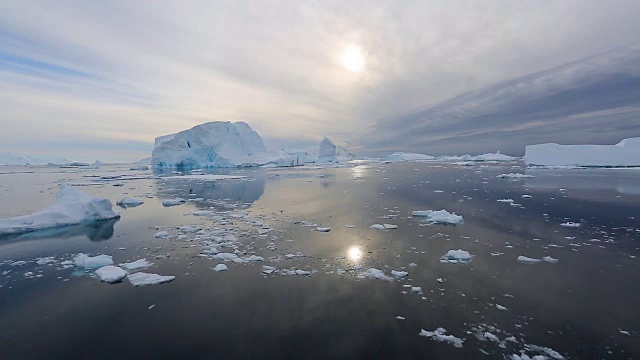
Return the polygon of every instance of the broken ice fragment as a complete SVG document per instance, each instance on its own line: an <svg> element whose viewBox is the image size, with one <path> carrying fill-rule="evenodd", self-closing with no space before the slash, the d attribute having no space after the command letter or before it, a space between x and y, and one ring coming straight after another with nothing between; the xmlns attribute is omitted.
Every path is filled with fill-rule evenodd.
<svg viewBox="0 0 640 360"><path fill-rule="evenodd" d="M96 270L95 273L101 281L109 283L114 283L119 282L127 276L127 272L121 268L113 265L107 265L109 266L104 266Z"/></svg>

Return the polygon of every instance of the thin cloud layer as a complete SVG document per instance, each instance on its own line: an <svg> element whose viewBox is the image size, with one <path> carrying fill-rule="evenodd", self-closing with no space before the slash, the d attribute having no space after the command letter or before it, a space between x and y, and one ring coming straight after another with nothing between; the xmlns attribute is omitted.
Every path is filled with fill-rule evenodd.
<svg viewBox="0 0 640 360"><path fill-rule="evenodd" d="M327 134L366 151L403 145L392 137L381 140L383 147L364 140L362 135L402 124L401 115L433 106L447 99L498 82L549 68L638 41L640 2L599 0L552 2L470 1L427 2L423 1L275 1L263 2L209 1L163 2L156 1L64 2L38 1L5 1L0 6L0 115L2 151L12 151L37 155L54 151L78 159L133 160L147 156L155 136L178 131L210 120L245 120L265 137L298 145L317 141ZM354 73L341 64L342 50L353 43L364 51L365 64L362 72Z"/></svg>

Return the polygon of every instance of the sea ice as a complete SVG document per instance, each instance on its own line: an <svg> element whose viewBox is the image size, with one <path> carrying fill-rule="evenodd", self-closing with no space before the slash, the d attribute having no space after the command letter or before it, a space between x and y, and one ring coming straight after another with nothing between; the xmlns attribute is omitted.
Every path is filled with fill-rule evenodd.
<svg viewBox="0 0 640 360"><path fill-rule="evenodd" d="M444 210L433 211L435 210L413 211L412 214L413 216L418 217L426 217L429 222L435 223L439 223L460 224L464 222L463 217L454 213L450 213L443 209Z"/></svg>
<svg viewBox="0 0 640 360"><path fill-rule="evenodd" d="M114 283L119 282L127 276L127 272L121 268L116 266L111 265L107 265L99 268L95 271L95 273L101 281L109 283Z"/></svg>
<svg viewBox="0 0 640 360"><path fill-rule="evenodd" d="M87 270L94 270L106 266L114 264L112 256L102 254L92 257L82 253L80 253L74 257L73 261L75 266L82 269Z"/></svg>
<svg viewBox="0 0 640 360"><path fill-rule="evenodd" d="M140 259L135 261L127 263L121 263L120 266L127 270L135 270L148 267L152 265L153 264L149 262L145 259Z"/></svg>
<svg viewBox="0 0 640 360"><path fill-rule="evenodd" d="M458 249L460 250L449 250L446 254L441 257L441 260L447 262L451 263L464 264L468 263L472 260L472 256L469 252L462 250Z"/></svg>
<svg viewBox="0 0 640 360"><path fill-rule="evenodd" d="M129 274L127 278L133 286L143 286L150 285L159 284L172 281L175 279L175 276L165 276L151 273L137 272L139 273Z"/></svg>
<svg viewBox="0 0 640 360"><path fill-rule="evenodd" d="M364 271L359 274L358 273L358 278L370 278L384 280L391 281L394 279L391 277L386 275L382 270L374 268L370 268Z"/></svg>
<svg viewBox="0 0 640 360"><path fill-rule="evenodd" d="M517 261L524 264L536 264L541 262L543 260L531 258L524 256L518 256Z"/></svg>
<svg viewBox="0 0 640 360"><path fill-rule="evenodd" d="M0 220L0 235L13 234L21 233L50 228L87 223L110 219L119 218L120 216L113 208L111 203L108 199L100 198L94 198L70 186L61 185L54 204L29 215L25 215L7 219Z"/></svg>
<svg viewBox="0 0 640 360"><path fill-rule="evenodd" d="M441 342L445 342L449 343L458 348L462 348L464 340L456 337L452 335L446 335L446 330L440 327L433 331L433 332L422 329L418 335L426 337Z"/></svg>

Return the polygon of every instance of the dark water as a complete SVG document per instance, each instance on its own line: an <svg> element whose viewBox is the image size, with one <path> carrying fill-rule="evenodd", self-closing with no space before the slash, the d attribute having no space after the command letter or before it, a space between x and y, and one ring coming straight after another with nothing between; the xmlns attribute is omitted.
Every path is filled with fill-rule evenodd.
<svg viewBox="0 0 640 360"><path fill-rule="evenodd" d="M177 179L142 179L121 181L125 186L99 185L81 187L82 191L114 200L130 195L146 200L142 206L120 210L121 220L0 240L0 359L168 359L339 358L500 359L524 351L531 356L538 354L530 345L546 346L571 359L640 359L640 244L640 170L527 170L534 178L515 181L495 177L501 173L524 172L521 167L510 165L466 166L420 163L370 164L335 169L245 169L224 172L248 176L246 180L208 182ZM274 231L260 238L242 221L233 222L242 250L266 257L265 263L245 264L226 263L230 270L216 273L211 268L222 261L199 257L202 244L192 238L153 239L159 228L195 224L207 229L223 226L208 218L188 215L195 210L248 211L251 218L269 224ZM20 169L4 169L0 175L1 215L7 217L35 211L53 201L58 181L91 182L94 175L130 173L126 169L108 168L103 170L62 173L58 170L39 169L33 174L9 173ZM110 285L56 265L37 265L33 260L46 255L69 261L77 252L112 255L117 263L146 257L155 264L145 272L177 276L172 283L136 288L126 282ZM457 226L429 225L409 216L412 210L443 209L462 215L466 223ZM462 349L417 335L421 329L432 331L440 326L465 342ZM388 272L405 269L410 275L402 280L358 279L357 274L371 266ZM464 249L475 256L467 265L441 263L439 258L450 249ZM262 265L318 271L311 276L262 275ZM205 199L170 208L162 207L159 200L174 197ZM560 262L525 265L515 260L521 255L533 258L552 257ZM515 341L483 341L473 334L487 331L503 340L513 335ZM321 233L300 224L301 220L332 228L330 233ZM399 225L397 230L375 230L368 227L376 222ZM288 260L274 260L276 256L299 252L306 256ZM407 292L406 284L422 287L423 295ZM566 221L581 222L579 229L559 226ZM495 200L512 198L520 207ZM338 268L347 270L343 276L336 273ZM23 265L11 265L20 260L28 261Z"/></svg>

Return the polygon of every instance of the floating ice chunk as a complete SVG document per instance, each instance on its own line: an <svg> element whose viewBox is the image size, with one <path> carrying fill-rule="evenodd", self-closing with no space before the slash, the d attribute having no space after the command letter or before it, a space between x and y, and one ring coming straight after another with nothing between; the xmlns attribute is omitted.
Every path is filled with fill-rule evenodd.
<svg viewBox="0 0 640 360"><path fill-rule="evenodd" d="M144 171L149 170L149 167L145 165L139 165L135 166L131 166L130 169L132 171Z"/></svg>
<svg viewBox="0 0 640 360"><path fill-rule="evenodd" d="M436 280L438 283L442 283L445 281L441 278L437 278Z"/></svg>
<svg viewBox="0 0 640 360"><path fill-rule="evenodd" d="M383 224L374 224L370 226L370 228L375 229L379 229L384 230L385 228Z"/></svg>
<svg viewBox="0 0 640 360"><path fill-rule="evenodd" d="M412 214L413 216L420 217L426 217L429 222L436 223L440 223L459 224L463 223L463 217L454 213L450 213L443 209L444 210L433 211L435 210L413 211Z"/></svg>
<svg viewBox="0 0 640 360"><path fill-rule="evenodd" d="M123 268L130 271L148 267L152 265L153 264L149 262L145 259L140 259L132 262L119 264L123 267Z"/></svg>
<svg viewBox="0 0 640 360"><path fill-rule="evenodd" d="M56 261L54 257L41 257L43 258L39 258L36 262L37 265L44 265L52 263L56 263L54 262Z"/></svg>
<svg viewBox="0 0 640 360"><path fill-rule="evenodd" d="M524 174L518 173L504 173L506 174L501 174L496 177L501 178L510 178L515 179L528 178L532 178L535 176L531 175Z"/></svg>
<svg viewBox="0 0 640 360"><path fill-rule="evenodd" d="M113 265L114 263L111 256L102 254L93 257L80 253L74 257L73 261L75 266L82 269L87 270L93 270L109 265Z"/></svg>
<svg viewBox="0 0 640 360"><path fill-rule="evenodd" d="M165 276L151 273L137 272L139 273L129 274L127 278L133 286L142 286L159 284L172 281L175 279L175 276Z"/></svg>
<svg viewBox="0 0 640 360"><path fill-rule="evenodd" d="M624 335L631 336L630 332L628 331L623 330L619 330L619 334L620 333Z"/></svg>
<svg viewBox="0 0 640 360"><path fill-rule="evenodd" d="M385 160L391 162L414 161L424 161L433 160L436 158L429 155L414 153L396 152L386 157Z"/></svg>
<svg viewBox="0 0 640 360"><path fill-rule="evenodd" d="M119 282L127 276L127 272L121 268L113 265L109 265L101 267L95 271L95 273L101 281L109 283L114 283Z"/></svg>
<svg viewBox="0 0 640 360"><path fill-rule="evenodd" d="M242 262L242 259L239 258L237 254L231 253L219 253L214 255L213 254L213 258L226 261Z"/></svg>
<svg viewBox="0 0 640 360"><path fill-rule="evenodd" d="M214 214L214 213L215 212L206 210L202 210L200 211L196 211L191 213L191 215L196 216L210 216Z"/></svg>
<svg viewBox="0 0 640 360"><path fill-rule="evenodd" d="M417 264L415 263L409 263L408 266L411 267L417 267Z"/></svg>
<svg viewBox="0 0 640 360"><path fill-rule="evenodd" d="M358 273L358 278L370 278L384 280L391 281L394 279L391 277L386 275L382 270L374 268L370 268L364 271L359 274Z"/></svg>
<svg viewBox="0 0 640 360"><path fill-rule="evenodd" d="M441 342L445 342L449 343L458 348L462 348L464 340L456 337L452 335L446 335L446 330L440 327L432 332L421 329L419 336L423 336Z"/></svg>
<svg viewBox="0 0 640 360"><path fill-rule="evenodd" d="M541 355L536 355L532 357L531 357L526 354L523 353L519 355L517 354L515 354L511 355L510 359L513 360L547 360L549 359L545 356Z"/></svg>
<svg viewBox="0 0 640 360"><path fill-rule="evenodd" d="M566 358L556 351L550 348L536 345L528 344L527 343L526 347L533 351L543 354L544 354L554 359L561 360Z"/></svg>
<svg viewBox="0 0 640 360"><path fill-rule="evenodd" d="M132 198L122 198L116 202L116 204L125 207L135 207L143 204L144 202L143 200Z"/></svg>
<svg viewBox="0 0 640 360"><path fill-rule="evenodd" d="M515 201L512 199L500 199L498 200L497 201L497 202L512 203Z"/></svg>
<svg viewBox="0 0 640 360"><path fill-rule="evenodd" d="M342 225L343 227L348 228L355 228L355 226L353 225Z"/></svg>
<svg viewBox="0 0 640 360"><path fill-rule="evenodd" d="M397 229L398 227L397 225L389 224L383 224L384 228L387 229Z"/></svg>
<svg viewBox="0 0 640 360"><path fill-rule="evenodd" d="M258 235L261 236L259 235L264 235L274 230L272 229L258 229Z"/></svg>
<svg viewBox="0 0 640 360"><path fill-rule="evenodd" d="M421 287L417 287L416 285L416 287L412 286L411 288L411 292L413 293L422 294L423 292L422 288Z"/></svg>
<svg viewBox="0 0 640 360"><path fill-rule="evenodd" d="M581 226L581 223L569 222L564 222L566 223L561 223L560 226L572 228L577 228Z"/></svg>
<svg viewBox="0 0 640 360"><path fill-rule="evenodd" d="M316 231L321 232L330 232L331 230L331 228L325 227L318 227L317 226Z"/></svg>
<svg viewBox="0 0 640 360"><path fill-rule="evenodd" d="M459 249L457 250L450 250L444 255L441 258L442 261L451 263L464 264L468 263L472 260L472 256L469 252Z"/></svg>
<svg viewBox="0 0 640 360"><path fill-rule="evenodd" d="M507 308L501 305L497 304L496 303L496 308L499 310L505 311L508 310Z"/></svg>
<svg viewBox="0 0 640 360"><path fill-rule="evenodd" d="M308 271L297 269L296 268L295 273L296 275L307 276L313 275L311 271Z"/></svg>
<svg viewBox="0 0 640 360"><path fill-rule="evenodd" d="M29 215L20 216L12 218L0 220L0 235L15 234L51 228L88 223L104 220L119 218L120 216L113 208L111 203L108 199L100 198L94 198L70 186L61 185L54 204Z"/></svg>
<svg viewBox="0 0 640 360"><path fill-rule="evenodd" d="M192 175L177 176L165 177L162 179L170 179L191 180L214 181L227 180L231 180L246 179L246 176L232 175L222 175L206 174L198 175L192 173Z"/></svg>
<svg viewBox="0 0 640 360"><path fill-rule="evenodd" d="M405 320L405 317L399 316L397 316L396 319L401 320Z"/></svg>
<svg viewBox="0 0 640 360"><path fill-rule="evenodd" d="M524 264L536 264L541 262L543 260L532 258L531 258L524 256L518 256L517 261Z"/></svg>
<svg viewBox="0 0 640 360"><path fill-rule="evenodd" d="M224 271L228 270L228 267L224 264L218 264L212 269L217 272Z"/></svg>
<svg viewBox="0 0 640 360"><path fill-rule="evenodd" d="M525 199L528 199L533 197L531 195L523 194L521 197Z"/></svg>
<svg viewBox="0 0 640 360"><path fill-rule="evenodd" d="M244 261L249 262L255 262L264 261L264 258L260 256L254 255L252 255L244 259Z"/></svg>
<svg viewBox="0 0 640 360"><path fill-rule="evenodd" d="M391 273L394 277L400 278L404 277L408 275L408 272L402 271L400 271L392 270Z"/></svg>
<svg viewBox="0 0 640 360"><path fill-rule="evenodd" d="M546 256L541 259L544 260L546 262L554 264L559 262L559 260L551 257L550 256Z"/></svg>
<svg viewBox="0 0 640 360"><path fill-rule="evenodd" d="M263 265L262 270L263 273L268 275L269 274L273 273L276 269L276 267L271 266Z"/></svg>
<svg viewBox="0 0 640 360"><path fill-rule="evenodd" d="M180 198L176 198L174 199L170 199L164 200L163 199L162 204L164 207L168 207L180 205L184 204L187 201L184 199Z"/></svg>
<svg viewBox="0 0 640 360"><path fill-rule="evenodd" d="M166 231L161 231L154 234L154 238L166 239L170 237L170 234Z"/></svg>
<svg viewBox="0 0 640 360"><path fill-rule="evenodd" d="M482 335L487 339L491 341L498 342L500 342L499 338L497 336L490 332L484 332Z"/></svg>

